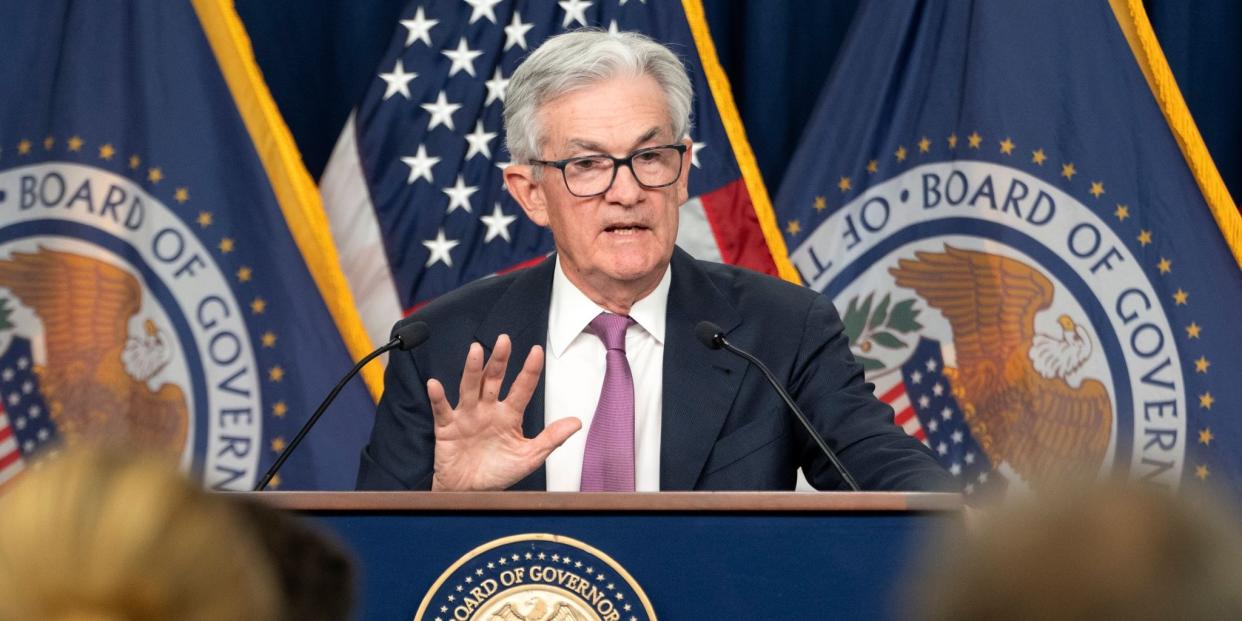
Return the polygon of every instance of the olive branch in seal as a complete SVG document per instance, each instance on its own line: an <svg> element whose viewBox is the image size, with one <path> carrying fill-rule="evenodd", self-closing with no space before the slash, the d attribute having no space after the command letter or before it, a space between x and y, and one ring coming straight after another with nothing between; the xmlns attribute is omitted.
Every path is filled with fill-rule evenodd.
<svg viewBox="0 0 1242 621"><path fill-rule="evenodd" d="M855 357L867 371L883 368L884 364L879 360L865 355L877 346L894 350L908 348L909 344L900 338L922 329L922 325L917 320L920 311L914 308L915 298L905 299L891 305L891 293L886 293L879 303L873 305L874 291L859 304L859 295L850 300L843 318L844 331L851 344L860 354L856 353Z"/></svg>

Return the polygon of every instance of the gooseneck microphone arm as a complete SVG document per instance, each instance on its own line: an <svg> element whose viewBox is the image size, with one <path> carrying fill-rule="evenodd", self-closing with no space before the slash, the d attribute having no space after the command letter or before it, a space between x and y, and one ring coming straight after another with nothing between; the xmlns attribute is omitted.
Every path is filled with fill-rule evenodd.
<svg viewBox="0 0 1242 621"><path fill-rule="evenodd" d="M365 365L376 357L393 349L407 351L425 342L429 336L429 330L426 323L419 321L398 326L393 332L391 340L362 359L340 380L307 421L300 429L288 446L283 450L259 483L255 486L254 491L263 491L281 467L343 388L359 371Z"/></svg>
<svg viewBox="0 0 1242 621"><path fill-rule="evenodd" d="M744 359L755 366L778 394L818 445L820 449L841 475L852 491L861 491L856 481L829 447L819 431L813 427L808 418L793 400L784 387L775 377L765 364L751 354L735 346L725 339L720 327L710 321L700 321L695 328L695 335L704 345L713 350L724 349Z"/></svg>

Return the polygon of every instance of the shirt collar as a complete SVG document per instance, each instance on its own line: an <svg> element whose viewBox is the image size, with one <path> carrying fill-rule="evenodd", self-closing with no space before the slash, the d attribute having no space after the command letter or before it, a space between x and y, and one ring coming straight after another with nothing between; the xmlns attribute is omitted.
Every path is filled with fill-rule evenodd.
<svg viewBox="0 0 1242 621"><path fill-rule="evenodd" d="M558 253L555 266L549 314L548 343L548 353L559 358L568 347L604 309L594 303L572 283L564 273ZM671 263L656 288L649 294L635 303L630 310L630 317L660 344L664 344L668 295L671 282Z"/></svg>

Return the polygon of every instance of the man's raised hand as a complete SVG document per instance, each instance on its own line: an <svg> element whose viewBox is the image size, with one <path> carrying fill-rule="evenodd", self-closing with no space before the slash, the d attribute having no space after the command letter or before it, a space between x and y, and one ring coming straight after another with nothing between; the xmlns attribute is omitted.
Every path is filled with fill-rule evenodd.
<svg viewBox="0 0 1242 621"><path fill-rule="evenodd" d="M435 446L433 490L452 491L504 490L537 469L555 449L582 427L578 418L561 419L546 427L536 438L524 438L522 422L525 410L538 384L544 361L543 348L533 347L504 399L499 398L512 347L509 336L499 335L491 356L485 366L483 347L477 343L471 343L462 375L457 407L450 406L440 381L433 379L426 382L435 424Z"/></svg>

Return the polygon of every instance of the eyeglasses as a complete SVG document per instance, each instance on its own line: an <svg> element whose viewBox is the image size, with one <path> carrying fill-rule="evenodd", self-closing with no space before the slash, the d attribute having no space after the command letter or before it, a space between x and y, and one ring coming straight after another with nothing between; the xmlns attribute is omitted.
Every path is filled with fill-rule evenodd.
<svg viewBox="0 0 1242 621"><path fill-rule="evenodd" d="M576 157L553 161L531 160L532 164L542 165L560 169L568 191L576 197L594 197L605 193L613 186L619 167L624 166L629 167L638 183L644 188L655 189L666 187L676 182L681 176L683 155L688 147L684 144L673 144L635 150L623 159L601 154Z"/></svg>

